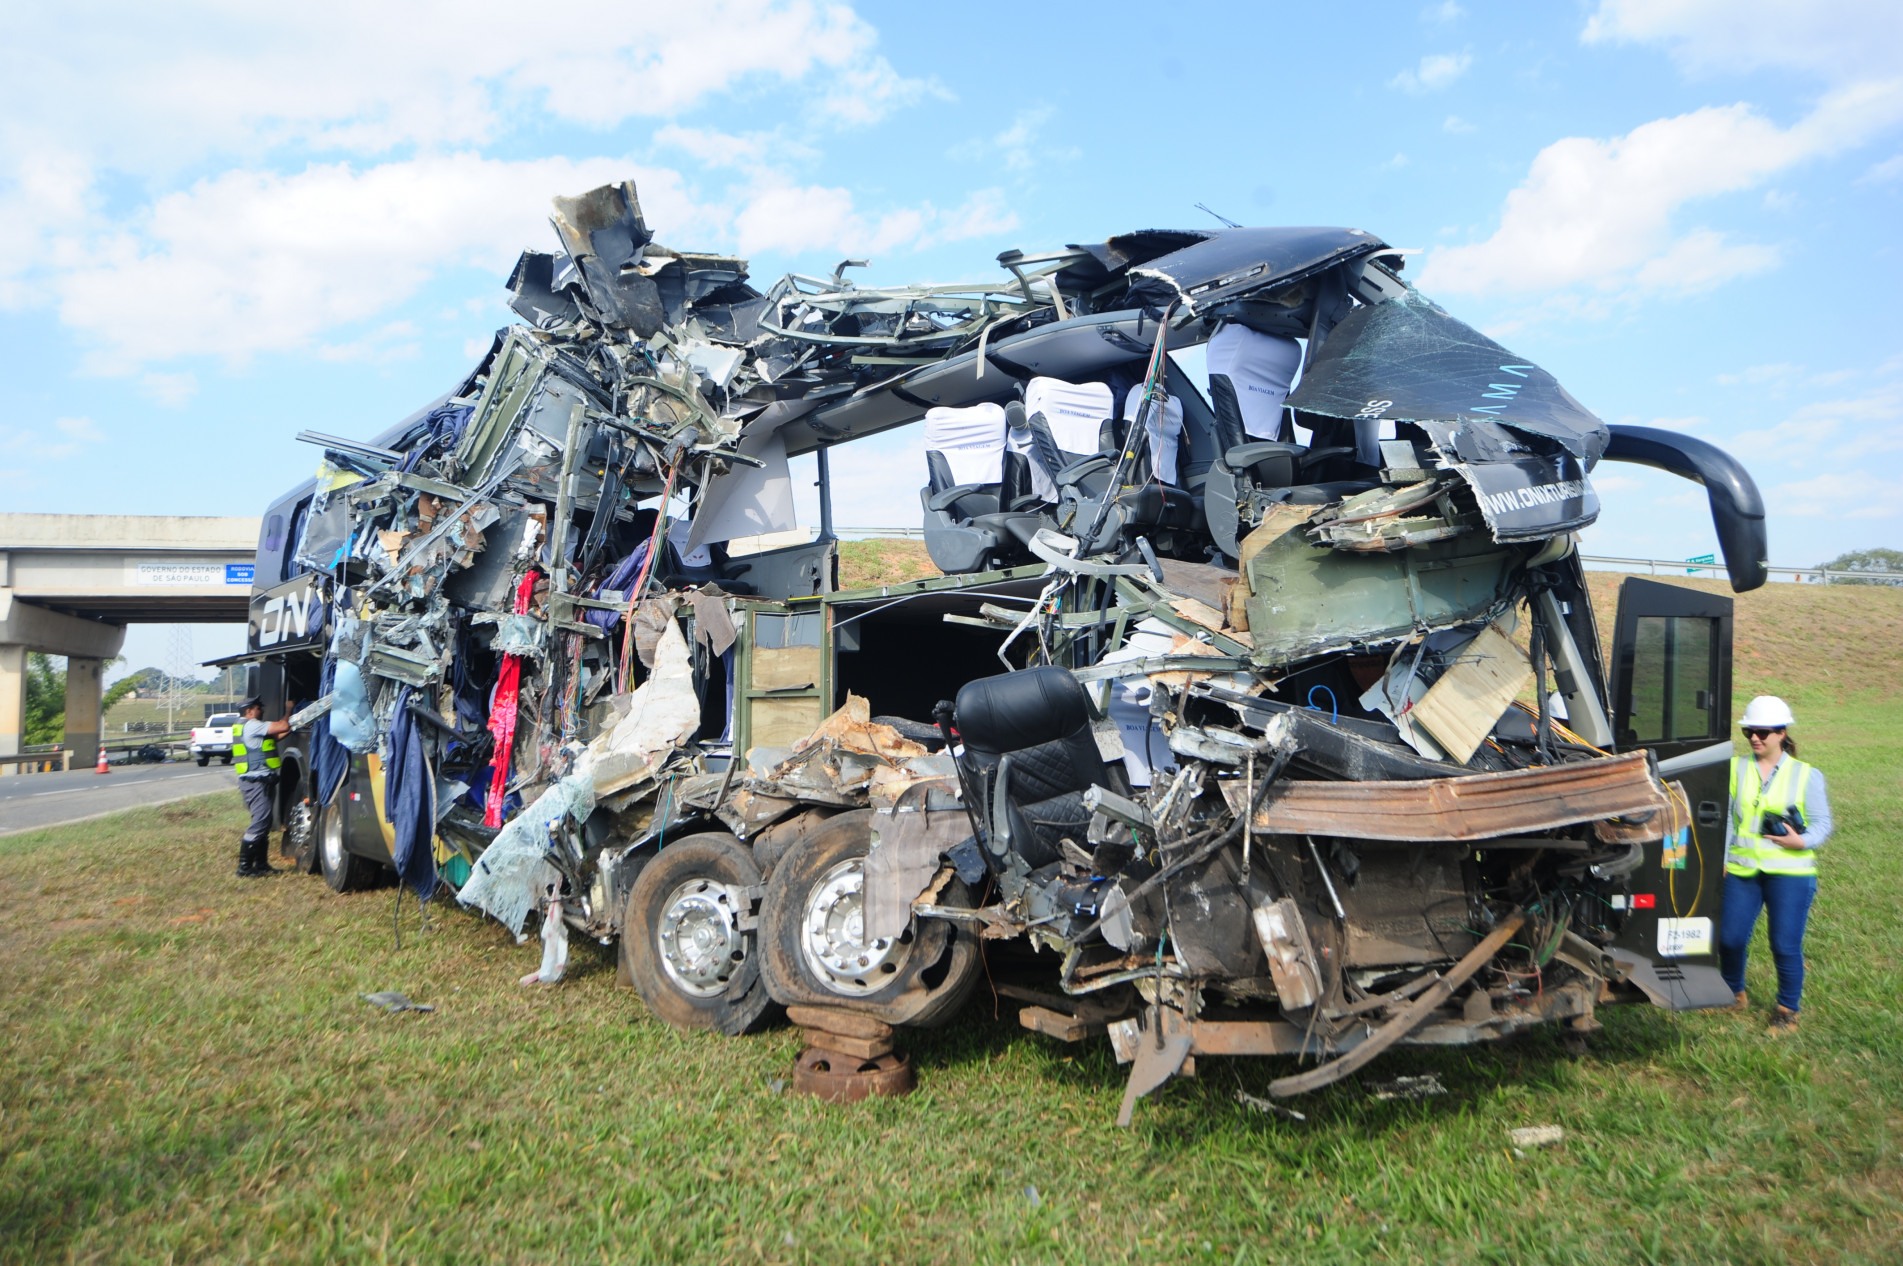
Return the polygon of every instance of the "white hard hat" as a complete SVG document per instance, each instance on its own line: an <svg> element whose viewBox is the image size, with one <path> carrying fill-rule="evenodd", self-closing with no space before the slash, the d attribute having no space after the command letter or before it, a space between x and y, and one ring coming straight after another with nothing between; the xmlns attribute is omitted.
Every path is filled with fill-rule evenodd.
<svg viewBox="0 0 1903 1266"><path fill-rule="evenodd" d="M1775 696L1756 696L1746 706L1741 722L1742 726L1754 728L1775 729L1787 728L1794 724L1794 717L1790 708L1784 700Z"/></svg>

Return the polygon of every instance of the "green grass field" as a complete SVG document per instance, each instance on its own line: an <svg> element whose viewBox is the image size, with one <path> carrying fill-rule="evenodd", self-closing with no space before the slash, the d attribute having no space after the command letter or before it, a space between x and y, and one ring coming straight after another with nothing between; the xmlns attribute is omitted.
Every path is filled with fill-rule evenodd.
<svg viewBox="0 0 1903 1266"><path fill-rule="evenodd" d="M1306 1121L1266 1118L1239 1104L1288 1064L1214 1060L1140 1104L1133 1130L1111 1127L1124 1080L1105 1043L1068 1047L1025 1032L985 994L955 1029L911 1038L921 1089L911 1097L834 1109L781 1091L799 1044L788 1029L746 1039L680 1035L647 1016L603 952L577 943L568 982L532 992L513 983L538 957L494 924L436 905L423 932L415 902L389 889L341 897L302 875L249 883L229 877L242 818L235 792L0 841L0 883L13 913L0 936L0 1260L730 1261L1893 1262L1903 1256L1903 908L1903 768L1888 732L1903 691L1903 594L1780 586L1740 599L1739 697L1776 688L1797 707L1806 756L1827 771L1839 822L1813 924L1804 1029L1790 1040L1766 1037L1762 1018L1614 1008L1583 1058L1546 1033L1488 1049L1393 1052L1348 1082L1295 1103ZM1433 1071L1449 1093L1420 1101L1375 1099L1373 1083ZM437 1005L435 1014L383 1015L357 998L385 988ZM1509 1128L1562 1125L1563 1143L1515 1157ZM1768 1000L1772 979L1760 936L1750 988Z"/></svg>

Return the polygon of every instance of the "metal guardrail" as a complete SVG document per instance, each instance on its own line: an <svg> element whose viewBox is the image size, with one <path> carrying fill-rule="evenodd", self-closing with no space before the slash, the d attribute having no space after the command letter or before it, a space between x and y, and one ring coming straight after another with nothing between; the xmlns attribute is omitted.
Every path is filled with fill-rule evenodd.
<svg viewBox="0 0 1903 1266"><path fill-rule="evenodd" d="M20 753L0 755L0 765L18 765L20 774L70 771L73 752L69 750L32 750ZM29 770L28 765L37 767Z"/></svg>
<svg viewBox="0 0 1903 1266"><path fill-rule="evenodd" d="M1652 575L1696 574L1709 572L1722 579L1727 573L1723 563L1690 560L1645 559L1581 554L1582 563L1603 569L1633 572L1642 571ZM1822 567L1802 568L1771 566L1767 570L1771 579L1802 583L1845 583L1903 585L1903 573L1837 570Z"/></svg>

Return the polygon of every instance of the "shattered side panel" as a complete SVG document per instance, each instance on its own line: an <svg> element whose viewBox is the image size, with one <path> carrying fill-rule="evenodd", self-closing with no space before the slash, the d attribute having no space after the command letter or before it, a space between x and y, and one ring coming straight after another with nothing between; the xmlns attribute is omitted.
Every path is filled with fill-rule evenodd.
<svg viewBox="0 0 1903 1266"><path fill-rule="evenodd" d="M1389 553L1352 552L1315 545L1298 524L1285 526L1268 540L1246 543L1247 617L1257 665L1275 667L1321 653L1406 636L1415 630L1447 627L1487 616L1512 596L1508 585L1521 555L1472 534Z"/></svg>

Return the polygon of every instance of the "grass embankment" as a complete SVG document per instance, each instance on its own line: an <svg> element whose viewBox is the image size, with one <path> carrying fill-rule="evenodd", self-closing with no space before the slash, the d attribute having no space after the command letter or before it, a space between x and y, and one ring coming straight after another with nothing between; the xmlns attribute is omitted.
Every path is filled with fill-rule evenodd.
<svg viewBox="0 0 1903 1266"><path fill-rule="evenodd" d="M392 941L392 890L336 897L313 878L230 879L241 814L231 794L0 841L0 881L13 913L1 934L0 1259L103 1259L845 1261L1893 1261L1903 1254L1903 980L1900 975L1903 791L1890 722L1903 698L1903 595L1777 586L1739 600L1739 697L1776 688L1798 708L1806 752L1829 773L1839 825L1813 927L1804 1030L1792 1040L1765 1037L1762 1018L1614 1008L1586 1058L1568 1058L1552 1033L1475 1051L1395 1051L1347 1083L1295 1103L1307 1121L1266 1119L1235 1102L1238 1089L1260 1096L1283 1062L1214 1060L1140 1105L1132 1131L1111 1128L1124 1077L1102 1042L1071 1048L1025 1033L985 997L954 1030L910 1037L922 1084L912 1097L835 1109L781 1092L799 1043L786 1029L742 1040L680 1035L650 1018L589 945L577 943L569 981L548 991L513 984L537 959L494 924L434 906L427 936L405 897L401 950ZM1416 1102L1372 1098L1371 1083L1430 1071L1450 1093ZM1539 1123L1565 1127L1563 1144L1514 1158L1504 1132ZM356 995L399 988L438 1011L385 1016ZM1768 999L1770 968L1760 938L1750 988Z"/></svg>
<svg viewBox="0 0 1903 1266"><path fill-rule="evenodd" d="M902 538L881 538L841 542L839 546L839 581L841 589L852 589L936 577L942 573L932 564L922 541Z"/></svg>

